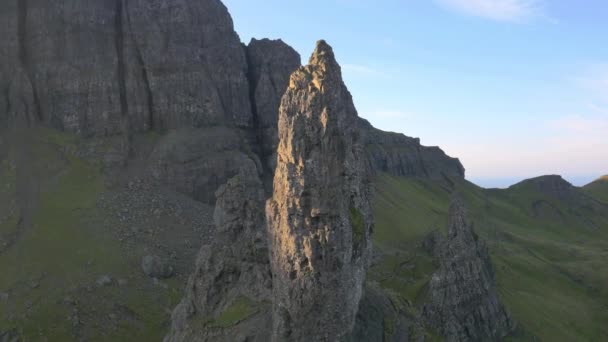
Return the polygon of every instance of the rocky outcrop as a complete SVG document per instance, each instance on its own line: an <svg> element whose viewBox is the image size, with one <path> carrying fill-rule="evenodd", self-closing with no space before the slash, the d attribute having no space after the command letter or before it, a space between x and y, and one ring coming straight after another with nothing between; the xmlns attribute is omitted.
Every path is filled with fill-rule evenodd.
<svg viewBox="0 0 608 342"><path fill-rule="evenodd" d="M509 315L499 301L495 281L495 275L487 247L483 241L477 236L468 220L466 210L462 199L458 196L454 196L449 212L448 233L447 240L441 242L436 250L439 263L439 270L432 276L429 286L429 303L425 305L423 315L428 325L442 333L448 341L492 341L502 339L513 330L514 324Z"/></svg>
<svg viewBox="0 0 608 342"><path fill-rule="evenodd" d="M441 179L445 176L459 178L464 178L465 172L464 168L458 159L447 156L440 148L421 146L419 138L411 138L399 133L386 132L376 129L366 120L360 119L359 124L365 142L366 164L371 173L386 173L397 176L418 177L436 179Z"/></svg>
<svg viewBox="0 0 608 342"><path fill-rule="evenodd" d="M172 277L174 273L174 269L169 263L169 262L156 255L147 255L142 258L142 270L147 276L152 278L163 279Z"/></svg>
<svg viewBox="0 0 608 342"><path fill-rule="evenodd" d="M381 288L377 285L368 283L366 286L364 295L361 300L352 339L353 342L363 341L368 342L402 342L412 340L410 331L412 331L416 328L412 319L408 319L404 313L405 303L397 303Z"/></svg>
<svg viewBox="0 0 608 342"><path fill-rule="evenodd" d="M131 0L70 0L56 1L34 0L7 0L0 3L0 20L3 24L3 39L0 45L2 66L1 75L4 105L8 108L6 118L22 114L22 110L41 121L60 129L85 135L107 135L187 126L194 127L217 125L252 127L253 121L249 99L246 56L227 10L220 0L189 1Z"/></svg>
<svg viewBox="0 0 608 342"><path fill-rule="evenodd" d="M211 128L187 128L171 131L159 140L150 158L150 171L155 180L195 199L210 204L215 204L215 191L238 173L243 168L255 170L257 168L259 173L263 172L260 160L236 130L224 127L215 127Z"/></svg>
<svg viewBox="0 0 608 342"><path fill-rule="evenodd" d="M246 297L245 302L252 306L262 302L271 300L271 279L266 232L264 224L264 193L262 185L255 168L244 168L217 191L217 202L214 215L214 219L217 230L212 243L202 247L197 258L195 270L190 277L184 298L174 311L172 317L172 328L165 341L169 342L184 341L267 341L270 333L270 319L269 310L257 312L250 308L239 307L236 303ZM248 312L231 312L241 318L229 324L221 321L223 313L228 310L235 311L234 306L241 311L252 310ZM251 319L256 323L248 324Z"/></svg>
<svg viewBox="0 0 608 342"><path fill-rule="evenodd" d="M270 183L276 166L276 152L278 141L278 112L281 99L287 88L290 75L301 66L300 56L294 49L280 40L274 40L264 39L260 40L252 39L246 49L249 65L249 78L251 87L254 117L256 121L260 146L261 157L267 166L267 173Z"/></svg>
<svg viewBox="0 0 608 342"><path fill-rule="evenodd" d="M266 209L271 250L271 263L273 275L273 341L338 341L349 336L353 328L371 252L372 217L369 201L369 189L365 173L363 149L357 125L358 116L350 94L342 81L341 70L329 45L320 40L308 64L292 74L287 92L282 99L279 114L279 144L273 196L267 203Z"/></svg>

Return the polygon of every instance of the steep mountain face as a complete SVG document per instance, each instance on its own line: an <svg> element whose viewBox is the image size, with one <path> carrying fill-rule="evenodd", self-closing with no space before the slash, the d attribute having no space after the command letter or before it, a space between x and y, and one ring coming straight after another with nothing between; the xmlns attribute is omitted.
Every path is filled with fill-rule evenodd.
<svg viewBox="0 0 608 342"><path fill-rule="evenodd" d="M21 110L56 128L85 135L109 135L186 126L191 127L218 125L249 127L253 125L248 86L246 57L227 10L219 0L210 0L194 2L186 0L174 1L121 0L77 1L12 0L1 2L0 12L5 32L1 50L3 89L7 89L4 101L8 104L7 118L22 114Z"/></svg>
<svg viewBox="0 0 608 342"><path fill-rule="evenodd" d="M441 179L448 177L464 178L465 170L458 159L449 157L439 148L422 146L419 139L408 137L402 134L381 131L373 127L368 121L361 119L359 125L365 140L365 149L368 169L374 174L385 173L397 176L416 177L436 179Z"/></svg>
<svg viewBox="0 0 608 342"><path fill-rule="evenodd" d="M249 63L249 76L252 94L253 110L257 125L261 156L267 166L267 183L271 186L273 173L276 167L276 153L278 141L278 110L281 99L287 88L290 75L301 66L300 56L295 50L280 40L272 40L264 39L260 40L252 39L247 48L247 55Z"/></svg>
<svg viewBox="0 0 608 342"><path fill-rule="evenodd" d="M357 114L350 95L342 80L340 68L335 59L332 49L323 41L319 41L308 65L291 75L289 87L282 100L279 115L279 145L273 197L266 203L272 267L274 300L273 305L273 341L338 341L350 336L361 297L367 268L371 255L372 220L362 146L357 128Z"/></svg>
<svg viewBox="0 0 608 342"><path fill-rule="evenodd" d="M425 306L423 314L429 325L439 330L445 336L447 341L466 341L499 340L509 334L513 327L511 319L499 301L496 288L494 271L486 245L477 235L469 222L463 201L460 197L455 197L450 207L448 219L448 235L446 241L440 241L436 248L439 262L439 270L432 276L429 286L429 304Z"/></svg>

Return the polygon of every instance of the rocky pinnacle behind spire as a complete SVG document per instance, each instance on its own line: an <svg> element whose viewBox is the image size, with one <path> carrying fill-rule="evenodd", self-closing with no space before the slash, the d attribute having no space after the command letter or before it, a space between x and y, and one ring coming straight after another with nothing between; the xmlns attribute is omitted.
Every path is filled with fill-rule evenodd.
<svg viewBox="0 0 608 342"><path fill-rule="evenodd" d="M461 233L461 230L468 228L467 213L466 207L464 201L461 194L456 192L452 195L450 204L448 218L449 216L448 229L448 237L449 239L454 237Z"/></svg>
<svg viewBox="0 0 608 342"><path fill-rule="evenodd" d="M436 251L439 264L439 268L433 275L429 284L429 302L424 306L423 315L426 324L445 335L446 341L492 341L501 340L514 329L514 324L509 314L500 302L496 286L495 276L487 246L481 238L477 236L469 220L463 197L458 194L454 194L450 205L448 221L448 236L446 240L440 242Z"/></svg>

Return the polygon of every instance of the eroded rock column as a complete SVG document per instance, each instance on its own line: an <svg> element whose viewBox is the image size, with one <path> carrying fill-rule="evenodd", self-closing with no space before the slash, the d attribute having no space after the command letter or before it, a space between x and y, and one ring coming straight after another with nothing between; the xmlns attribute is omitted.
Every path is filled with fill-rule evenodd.
<svg viewBox="0 0 608 342"><path fill-rule="evenodd" d="M292 74L287 92L282 99L279 114L279 141L273 196L267 203L266 209L271 250L271 266L273 273L273 341L338 341L348 338L352 330L371 253L372 216L369 201L369 189L363 161L363 152L357 125L357 113L350 94L342 81L341 70L329 45L320 40L308 64Z"/></svg>

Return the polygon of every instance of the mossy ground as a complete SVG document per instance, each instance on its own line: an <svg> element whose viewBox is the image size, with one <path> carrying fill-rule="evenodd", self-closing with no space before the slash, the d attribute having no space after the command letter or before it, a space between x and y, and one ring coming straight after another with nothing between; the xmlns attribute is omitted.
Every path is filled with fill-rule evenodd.
<svg viewBox="0 0 608 342"><path fill-rule="evenodd" d="M26 340L72 341L81 336L95 336L96 341L160 340L167 330L168 308L172 308L181 296L182 283L168 281L166 287L152 286L150 280L134 271L140 262L125 251L112 234L111 227L104 226L110 221L108 214L96 206L97 197L105 190L100 166L77 157L72 152L80 141L77 137L46 129L37 129L32 142L32 172L40 184L31 228L24 232L13 246L0 255L0 292L9 293L9 300L0 302L0 331L16 327ZM4 160L0 169L0 203L14 203L15 190L15 172ZM80 319L93 323L83 331L79 325L68 319L75 307L65 302L68 297L77 301ZM12 216L0 223L0 234L16 229L18 210ZM96 279L107 273L115 279L112 286L102 287L96 286ZM127 279L130 286L117 286L116 279ZM113 312L117 313L115 319L108 316Z"/></svg>
<svg viewBox="0 0 608 342"><path fill-rule="evenodd" d="M215 327L223 328L227 328L233 326L238 323L244 320L257 312L259 304L255 302L249 298L244 296L240 296L235 299L233 303L228 307L217 317L210 322L209 325Z"/></svg>
<svg viewBox="0 0 608 342"><path fill-rule="evenodd" d="M586 219L593 221L594 230L579 217L581 209L565 202L549 198L528 188L515 188L504 190L485 190L467 182L460 181L455 185L465 197L475 229L488 243L495 268L500 297L519 325L521 330L510 340L577 341L599 341L608 339L608 265L608 227L604 213L586 213ZM374 212L376 221L375 247L384 253L384 258L370 270L370 277L378 279L382 287L396 291L414 302L424 295L424 287L434 269L433 261L417 247L422 239L432 230L446 226L450 194L449 189L436 182L380 175L376 181L376 192ZM540 199L549 202L566 216L564 221L531 216L531 205Z"/></svg>
<svg viewBox="0 0 608 342"><path fill-rule="evenodd" d="M599 179L583 187L583 190L588 193L588 194L605 203L608 204L608 176L604 176Z"/></svg>
<svg viewBox="0 0 608 342"><path fill-rule="evenodd" d="M351 223L353 238L353 244L358 245L364 241L366 233L365 231L366 227L365 220L362 213L355 207L351 207L349 211L350 225Z"/></svg>

